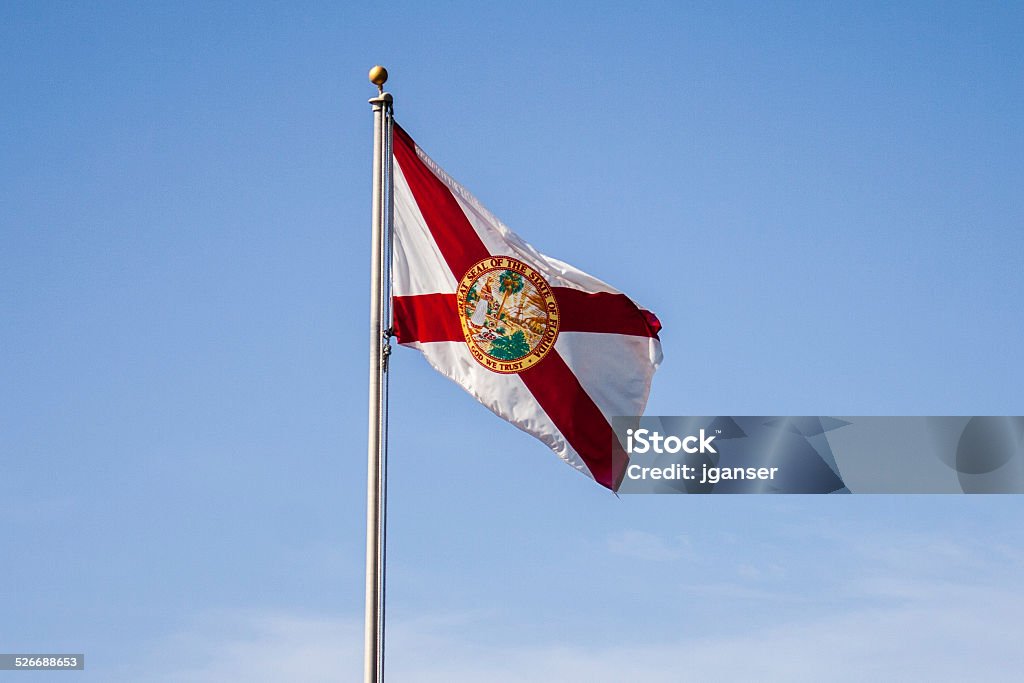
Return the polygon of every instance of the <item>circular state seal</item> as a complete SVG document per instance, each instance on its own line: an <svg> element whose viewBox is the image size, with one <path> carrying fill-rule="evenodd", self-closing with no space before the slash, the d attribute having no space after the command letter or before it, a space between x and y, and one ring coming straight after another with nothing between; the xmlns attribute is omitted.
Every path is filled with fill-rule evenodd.
<svg viewBox="0 0 1024 683"><path fill-rule="evenodd" d="M489 370L504 374L519 373L541 361L553 348L559 329L559 310L552 289L536 269L515 258L500 256L481 260L469 269L460 281L457 291L458 310L465 339L474 358Z"/></svg>

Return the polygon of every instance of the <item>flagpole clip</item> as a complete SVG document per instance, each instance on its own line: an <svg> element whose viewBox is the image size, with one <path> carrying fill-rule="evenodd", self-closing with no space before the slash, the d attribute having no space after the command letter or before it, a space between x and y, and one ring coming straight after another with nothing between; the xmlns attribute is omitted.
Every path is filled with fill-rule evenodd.
<svg viewBox="0 0 1024 683"><path fill-rule="evenodd" d="M381 359L383 372L387 374L389 365L389 359L392 352L392 345L390 344L390 340L394 335L393 328L390 327L382 331Z"/></svg>

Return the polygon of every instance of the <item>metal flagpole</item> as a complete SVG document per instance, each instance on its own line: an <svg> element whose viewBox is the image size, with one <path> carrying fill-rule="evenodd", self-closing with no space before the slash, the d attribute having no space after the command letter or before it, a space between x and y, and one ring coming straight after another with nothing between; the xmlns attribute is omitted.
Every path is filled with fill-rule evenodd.
<svg viewBox="0 0 1024 683"><path fill-rule="evenodd" d="M383 680L385 528L386 498L386 377L390 330L382 326L390 309L384 289L390 285L387 269L390 259L386 259L385 221L391 218L390 166L390 148L392 96L382 90L389 74L382 66L375 66L369 73L370 81L378 86L378 95L370 100L374 118L373 191L371 246L370 345L366 559L364 657L364 683L379 683Z"/></svg>

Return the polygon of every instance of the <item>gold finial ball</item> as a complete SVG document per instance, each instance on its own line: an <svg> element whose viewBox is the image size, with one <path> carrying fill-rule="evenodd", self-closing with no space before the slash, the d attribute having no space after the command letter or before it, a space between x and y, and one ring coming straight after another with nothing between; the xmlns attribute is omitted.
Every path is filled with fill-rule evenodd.
<svg viewBox="0 0 1024 683"><path fill-rule="evenodd" d="M369 81L381 88L388 79L388 72L383 66L377 65L370 69L369 74Z"/></svg>

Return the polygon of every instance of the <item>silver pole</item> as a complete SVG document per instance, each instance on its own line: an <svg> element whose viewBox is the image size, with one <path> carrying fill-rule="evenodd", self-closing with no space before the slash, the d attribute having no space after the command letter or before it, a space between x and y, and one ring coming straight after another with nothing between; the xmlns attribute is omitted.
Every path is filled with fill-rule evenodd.
<svg viewBox="0 0 1024 683"><path fill-rule="evenodd" d="M370 70L370 79L378 88L378 96L369 100L374 115L373 195L371 237L370 349L367 489L364 661L364 683L379 683L383 680L384 566L385 439L382 387L385 369L385 331L382 324L384 310L384 221L391 211L385 204L390 197L387 187L390 179L385 177L385 169L390 167L383 158L387 150L392 96L382 90L387 78L386 69L378 66Z"/></svg>

